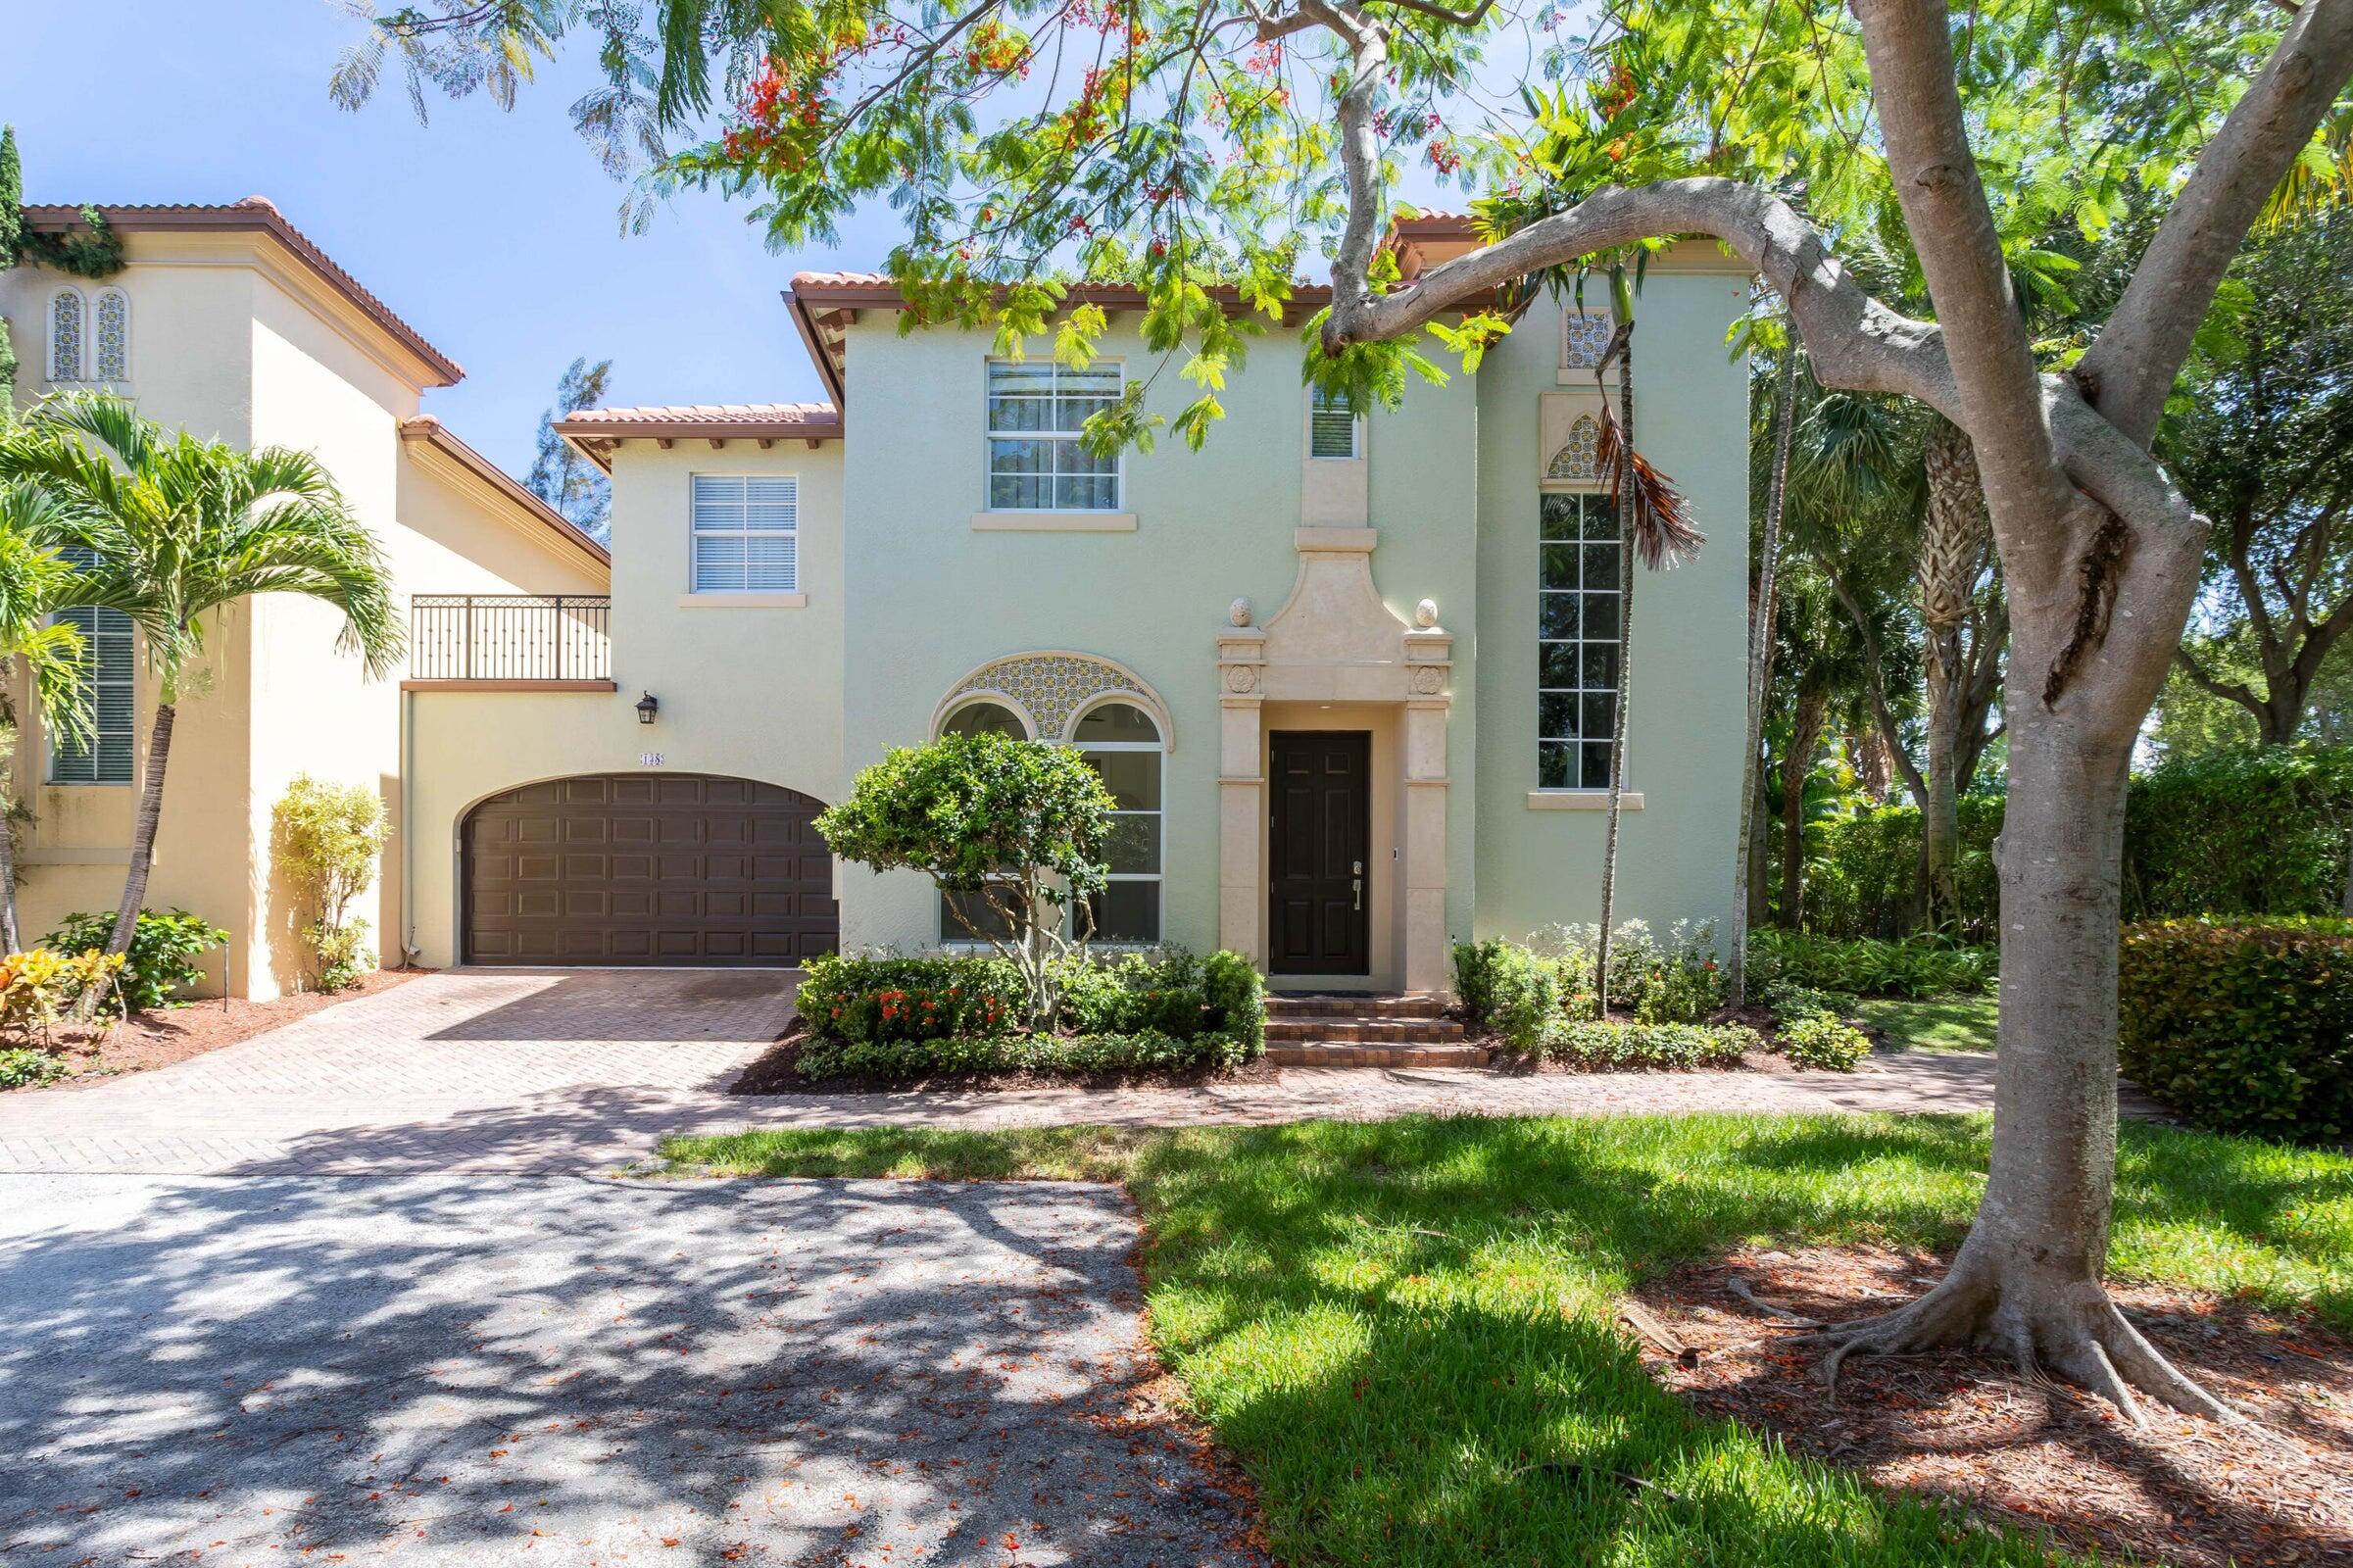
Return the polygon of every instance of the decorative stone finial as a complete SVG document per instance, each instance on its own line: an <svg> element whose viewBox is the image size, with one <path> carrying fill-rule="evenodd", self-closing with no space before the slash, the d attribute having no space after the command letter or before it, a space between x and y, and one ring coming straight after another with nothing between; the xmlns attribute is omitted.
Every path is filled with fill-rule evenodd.
<svg viewBox="0 0 2353 1568"><path fill-rule="evenodd" d="M1422 598L1415 608L1414 619L1417 626L1424 629L1436 627L1438 620L1438 608L1434 599Z"/></svg>
<svg viewBox="0 0 2353 1568"><path fill-rule="evenodd" d="M1246 597L1238 597L1233 600L1229 610L1229 617L1231 624L1237 627L1247 627L1251 624L1253 610L1250 600Z"/></svg>

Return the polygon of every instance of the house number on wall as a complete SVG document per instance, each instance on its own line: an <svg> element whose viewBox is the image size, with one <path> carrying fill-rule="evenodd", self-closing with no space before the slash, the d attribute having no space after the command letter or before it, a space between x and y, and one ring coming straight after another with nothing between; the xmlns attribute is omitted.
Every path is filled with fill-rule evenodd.
<svg viewBox="0 0 2353 1568"><path fill-rule="evenodd" d="M640 754L638 760L641 766L654 767L662 765L664 761L664 755L660 752L645 752Z"/></svg>

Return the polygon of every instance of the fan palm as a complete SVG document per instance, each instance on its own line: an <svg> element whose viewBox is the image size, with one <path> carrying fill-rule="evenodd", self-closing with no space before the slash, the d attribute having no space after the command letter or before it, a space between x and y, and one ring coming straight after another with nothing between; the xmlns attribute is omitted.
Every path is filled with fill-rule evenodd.
<svg viewBox="0 0 2353 1568"><path fill-rule="evenodd" d="M311 455L271 446L251 451L161 428L117 395L87 392L48 401L27 416L28 437L0 454L12 476L35 479L62 499L61 539L86 557L90 601L120 608L139 629L160 688L132 838L129 869L109 951L126 953L144 902L181 683L203 649L207 615L250 595L301 594L334 606L345 615L338 648L359 654L371 677L390 674L405 645L388 566L374 538L350 511L325 468Z"/></svg>
<svg viewBox="0 0 2353 1568"><path fill-rule="evenodd" d="M88 602L80 574L42 542L60 534L68 509L54 494L31 481L0 483L0 664L22 663L27 674L26 691L48 734L70 744L88 742L93 724L81 676L86 668L84 641L74 627L50 620L57 609ZM14 848L4 819L0 819L0 947L13 954L21 948L16 912ZM18 714L0 698L0 768L14 760ZM0 784L0 802L13 801L13 791Z"/></svg>

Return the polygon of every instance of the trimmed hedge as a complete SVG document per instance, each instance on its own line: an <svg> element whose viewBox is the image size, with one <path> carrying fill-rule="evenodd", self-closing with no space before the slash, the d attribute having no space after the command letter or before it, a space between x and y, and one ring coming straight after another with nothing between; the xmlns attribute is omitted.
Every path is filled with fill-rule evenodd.
<svg viewBox="0 0 2353 1568"><path fill-rule="evenodd" d="M1541 1048L1544 1057L1593 1068L1718 1068L1738 1066L1746 1052L1762 1049L1762 1039L1752 1030L1739 1024L1641 1023L1570 1019L1563 1016L1544 1031Z"/></svg>
<svg viewBox="0 0 2353 1568"><path fill-rule="evenodd" d="M1088 1073L1239 1065L1258 1054L1259 1047L1224 1034L1203 1033L1187 1040L1150 1030L1132 1034L1022 1035L841 1043L812 1041L802 1048L795 1069L809 1080L857 1073L890 1079L913 1079L942 1074L1034 1071Z"/></svg>
<svg viewBox="0 0 2353 1568"><path fill-rule="evenodd" d="M2252 922L2161 921L2128 926L2122 936L2119 982L2121 1067L2156 1097L2211 1130L2307 1141L2343 1139L2353 1128L2353 922L2339 919Z"/></svg>
<svg viewBox="0 0 2353 1568"><path fill-rule="evenodd" d="M2349 835L2353 835L2353 746L2328 747L2308 744L2227 751L2165 765L2132 784L2127 809L2124 899L2127 918L2191 917L2212 914L2336 916L2344 907Z"/></svg>
<svg viewBox="0 0 2353 1568"><path fill-rule="evenodd" d="M796 1059L796 1072L810 1080L852 1074L893 1078L1027 1070L1087 1073L1239 1064L1262 1054L1265 1019L1263 980L1246 957L1226 951L1201 957L1175 951L1061 964L1054 971L1061 993L1058 1033L1032 1033L1018 1029L1028 991L1014 965L994 956L920 957L829 956L811 960L797 1000L808 1033Z"/></svg>

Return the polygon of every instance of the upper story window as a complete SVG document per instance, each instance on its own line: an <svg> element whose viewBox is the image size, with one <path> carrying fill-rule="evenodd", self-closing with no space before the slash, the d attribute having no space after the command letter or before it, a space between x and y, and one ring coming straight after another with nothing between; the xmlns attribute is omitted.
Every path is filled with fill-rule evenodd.
<svg viewBox="0 0 2353 1568"><path fill-rule="evenodd" d="M1087 417L1117 403L1124 378L1121 361L1103 361L1081 371L1051 363L992 361L988 364L987 433L987 503L989 511L1118 511L1122 500L1119 457L1098 458L1087 452L1079 437Z"/></svg>
<svg viewBox="0 0 2353 1568"><path fill-rule="evenodd" d="M128 380L128 298L121 288L108 288L97 293L93 305L94 326L92 337L92 379L103 382L121 382Z"/></svg>
<svg viewBox="0 0 2353 1568"><path fill-rule="evenodd" d="M77 382L84 379L83 365L86 344L85 302L78 289L65 288L52 295L49 312L48 379L53 382Z"/></svg>
<svg viewBox="0 0 2353 1568"><path fill-rule="evenodd" d="M797 477L792 475L739 475L694 474L691 479L691 538L690 590L695 593L794 593L797 587Z"/></svg>
<svg viewBox="0 0 2353 1568"><path fill-rule="evenodd" d="M1597 370L1615 330L1615 314L1607 310L1590 311L1572 309L1564 311L1561 367L1565 369Z"/></svg>
<svg viewBox="0 0 2353 1568"><path fill-rule="evenodd" d="M1309 456L1316 459L1353 460L1362 457L1362 420L1346 391L1332 392L1320 387L1310 387L1309 429Z"/></svg>
<svg viewBox="0 0 2353 1568"><path fill-rule="evenodd" d="M1540 789L1607 789L1615 721L1623 564L1618 521L1612 500L1599 492L1563 492L1541 496L1539 625L1540 667L1537 727Z"/></svg>

